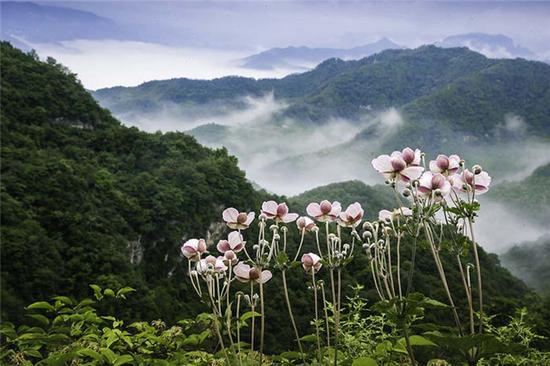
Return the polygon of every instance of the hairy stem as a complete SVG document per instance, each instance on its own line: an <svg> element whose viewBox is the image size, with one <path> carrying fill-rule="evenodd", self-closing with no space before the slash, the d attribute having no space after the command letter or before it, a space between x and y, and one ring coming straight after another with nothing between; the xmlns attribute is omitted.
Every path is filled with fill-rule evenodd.
<svg viewBox="0 0 550 366"><path fill-rule="evenodd" d="M315 318L315 322L316 334L317 344L318 360L321 365L322 362L322 358L320 340L319 326L318 315L318 308L317 289L317 285L315 281L315 272L313 268L312 269L312 283L314 295L314 300Z"/></svg>
<svg viewBox="0 0 550 366"><path fill-rule="evenodd" d="M297 327L293 314L291 305L288 292L288 289L286 277L286 270L282 270L282 276L285 298L289 314L289 315L293 328L298 345L304 365L306 363L304 353L300 339L299 333Z"/></svg>
<svg viewBox="0 0 550 366"><path fill-rule="evenodd" d="M322 296L323 306L325 321L326 331L327 343L327 347L331 348L330 347L330 332L329 321L327 305L326 296L325 294L324 283L321 287L321 292Z"/></svg>
<svg viewBox="0 0 550 366"><path fill-rule="evenodd" d="M261 322L260 338L259 361L259 365L261 366L263 361L264 336L265 334L265 319L264 300L263 289L263 285L261 282L259 286L260 290L260 300Z"/></svg>
<svg viewBox="0 0 550 366"><path fill-rule="evenodd" d="M483 298L482 285L481 270L477 246L474 235L472 219L468 219L470 237L473 244L475 262L477 278L478 291L479 301L479 311L480 315L479 330L480 335L483 331Z"/></svg>

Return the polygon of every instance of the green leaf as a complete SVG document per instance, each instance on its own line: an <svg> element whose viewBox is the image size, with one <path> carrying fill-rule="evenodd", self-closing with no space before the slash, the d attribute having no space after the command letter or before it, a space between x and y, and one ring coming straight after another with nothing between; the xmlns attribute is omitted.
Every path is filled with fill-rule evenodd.
<svg viewBox="0 0 550 366"><path fill-rule="evenodd" d="M26 314L25 316L33 319L37 321L43 325L46 326L49 324L50 320L45 316L41 314Z"/></svg>
<svg viewBox="0 0 550 366"><path fill-rule="evenodd" d="M245 313L240 317L240 321L243 322L244 322L250 318L254 317L258 317L262 315L261 314L257 312L249 311Z"/></svg>
<svg viewBox="0 0 550 366"><path fill-rule="evenodd" d="M99 353L91 349L84 348L86 349L82 349L77 352L80 356L86 356L92 358L97 361L99 362L103 361L103 356Z"/></svg>
<svg viewBox="0 0 550 366"><path fill-rule="evenodd" d="M94 293L94 297L95 296L97 300L101 300L103 297L102 291L100 286L93 284L88 285L93 289Z"/></svg>
<svg viewBox="0 0 550 366"><path fill-rule="evenodd" d="M42 310L51 311L51 312L55 311L55 310L54 306L53 306L47 302L43 301L38 301L40 302L36 302L26 307L27 310L39 309Z"/></svg>
<svg viewBox="0 0 550 366"><path fill-rule="evenodd" d="M57 296L53 297L54 300L59 301L64 304L67 305L73 305L74 303L69 297L63 296Z"/></svg>
<svg viewBox="0 0 550 366"><path fill-rule="evenodd" d="M288 351L280 354L281 357L290 360L302 358L302 354L300 352L294 351Z"/></svg>
<svg viewBox="0 0 550 366"><path fill-rule="evenodd" d="M23 354L27 356L38 358L42 358L42 355L38 350L34 349L26 349L22 351Z"/></svg>
<svg viewBox="0 0 550 366"><path fill-rule="evenodd" d="M114 364L117 358L116 354L111 350L107 348L101 348L100 351L101 354L107 359L110 364Z"/></svg>
<svg viewBox="0 0 550 366"><path fill-rule="evenodd" d="M132 356L130 355L124 355L117 357L115 362L113 364L114 366L118 366L133 362L134 360Z"/></svg>
<svg viewBox="0 0 550 366"><path fill-rule="evenodd" d="M359 357L353 361L352 366L377 366L377 362L373 359L369 357Z"/></svg>
<svg viewBox="0 0 550 366"><path fill-rule="evenodd" d="M424 337L419 335L413 335L409 337L410 344L413 346L437 346L435 343Z"/></svg>
<svg viewBox="0 0 550 366"><path fill-rule="evenodd" d="M316 342L317 339L315 335L313 334L309 334L311 335L305 335L299 339L305 342Z"/></svg>
<svg viewBox="0 0 550 366"><path fill-rule="evenodd" d="M118 298L120 297L125 298L125 295L137 291L133 288L129 287L125 287L120 289L116 292L116 297Z"/></svg>
<svg viewBox="0 0 550 366"><path fill-rule="evenodd" d="M115 292L111 289L108 288L104 290L103 294L106 296L111 297L115 297Z"/></svg>

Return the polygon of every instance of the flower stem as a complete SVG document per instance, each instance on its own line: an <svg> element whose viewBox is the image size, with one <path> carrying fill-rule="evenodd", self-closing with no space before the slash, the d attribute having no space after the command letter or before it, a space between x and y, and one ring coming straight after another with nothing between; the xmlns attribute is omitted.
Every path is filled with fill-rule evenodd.
<svg viewBox="0 0 550 366"><path fill-rule="evenodd" d="M301 355L304 364L306 363L304 353L300 339L299 333L297 327L293 314L291 305L288 292L288 289L286 277L286 271L284 268L282 271L282 275L283 285L285 297L286 302L290 318L296 338Z"/></svg>
<svg viewBox="0 0 550 366"><path fill-rule="evenodd" d="M407 352L411 361L412 365L414 366L417 364L416 363L412 347L410 341L407 325L403 323L402 326L402 328L406 344Z"/></svg>
<svg viewBox="0 0 550 366"><path fill-rule="evenodd" d="M317 342L318 360L321 365L322 362L322 358L320 342L319 324L318 317L318 308L317 289L317 285L315 281L315 273L314 269L311 270L312 274L312 281L314 296L315 319L316 336Z"/></svg>
<svg viewBox="0 0 550 366"><path fill-rule="evenodd" d="M447 295L453 314L454 319L461 337L463 335L462 328L458 314L451 294L443 267L438 254L435 247L435 243L432 235L430 231L427 226L427 223L424 223L424 228L426 236L428 240L437 269L445 291Z"/></svg>
<svg viewBox="0 0 550 366"><path fill-rule="evenodd" d="M479 331L480 335L483 331L483 298L482 285L481 270L477 246L474 235L472 219L468 219L469 229L471 239L473 243L476 270L477 278L478 291L479 301L479 310L480 316Z"/></svg>
<svg viewBox="0 0 550 366"><path fill-rule="evenodd" d="M322 296L323 306L325 321L326 330L327 342L327 347L330 348L330 334L329 319L328 314L327 303L325 294L324 283L321 287L321 292Z"/></svg>
<svg viewBox="0 0 550 366"><path fill-rule="evenodd" d="M239 365L242 366L241 350L240 348L241 344L240 337L240 305L241 297L239 293L237 296L237 303L236 307L237 307L236 311L237 325L237 348L239 361Z"/></svg>
<svg viewBox="0 0 550 366"><path fill-rule="evenodd" d="M341 269L342 268L338 267L337 271L337 275L338 283L337 281L338 289L338 294L335 312L335 346L334 365L337 366L338 364L338 359L339 337L339 333L340 311L341 288Z"/></svg>
<svg viewBox="0 0 550 366"><path fill-rule="evenodd" d="M260 290L260 299L261 317L260 346L259 353L260 351L259 358L259 365L261 366L263 361L264 336L265 332L265 317L264 304L263 285L261 282L259 286Z"/></svg>
<svg viewBox="0 0 550 366"><path fill-rule="evenodd" d="M254 350L255 324L255 318L254 314L255 310L255 306L253 297L254 293L253 288L253 284L254 283L250 282L250 298L252 315L251 326L251 336L250 340L251 350L252 352Z"/></svg>

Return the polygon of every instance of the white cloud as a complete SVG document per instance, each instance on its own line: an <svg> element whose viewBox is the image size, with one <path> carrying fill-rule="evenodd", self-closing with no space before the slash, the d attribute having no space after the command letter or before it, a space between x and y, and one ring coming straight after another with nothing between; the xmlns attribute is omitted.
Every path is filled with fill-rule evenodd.
<svg viewBox="0 0 550 366"><path fill-rule="evenodd" d="M238 75L257 78L274 77L281 77L293 71L282 69L266 71L240 68L236 60L249 55L241 51L199 48L182 48L165 46L157 44L128 41L104 40L96 41L82 40L64 42L57 44L31 44L42 58L51 56L77 74L85 87L94 90L100 88L119 85L124 86L134 86L147 81L183 77L195 79L209 79L231 75Z"/></svg>

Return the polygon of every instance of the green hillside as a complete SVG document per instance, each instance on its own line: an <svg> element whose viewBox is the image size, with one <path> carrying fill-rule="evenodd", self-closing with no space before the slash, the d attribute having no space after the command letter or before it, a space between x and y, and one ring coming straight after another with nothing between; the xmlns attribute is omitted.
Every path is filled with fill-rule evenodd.
<svg viewBox="0 0 550 366"><path fill-rule="evenodd" d="M516 276L538 291L546 295L550 294L550 237L546 236L534 242L527 242L516 245L500 256L502 263Z"/></svg>
<svg viewBox="0 0 550 366"><path fill-rule="evenodd" d="M550 222L550 185L547 183L550 178L550 163L538 168L530 175L521 181L517 182L504 182L496 186L489 196L496 199L517 211L539 223L544 225Z"/></svg>
<svg viewBox="0 0 550 366"><path fill-rule="evenodd" d="M172 319L194 311L188 283L182 280L183 275L179 247L182 236L205 236L210 224L218 218L223 207L230 205L251 209L256 203L257 195L238 168L236 159L223 150L212 150L202 147L191 137L182 133L148 134L135 129L124 127L96 103L69 71L52 60L45 64L3 42L1 46L2 162L1 220L2 238L2 319L20 320L22 306L30 302L60 293L80 297L88 294L90 283L113 286L130 285L143 291L144 297L123 312L149 319L160 317Z"/></svg>
<svg viewBox="0 0 550 366"><path fill-rule="evenodd" d="M120 87L99 90L93 93L101 104L117 114L132 113L149 113L153 115L166 104L182 106L231 103L236 107L243 106L240 98L273 92L275 98L289 104L279 118L291 117L303 122L308 121L322 122L331 117L360 118L393 106L402 111L406 124L404 132L414 134L411 139L419 138L426 143L439 135L449 139L458 132L464 140L518 137L514 133L501 128L507 115L517 115L525 120L527 135L550 136L550 126L547 121L550 114L550 65L535 61L490 59L465 48L452 48L444 49L433 46L423 46L416 49L388 50L357 61L327 60L311 71L282 78L257 80L238 77L227 77L210 81L202 80L177 79L147 82L137 87L124 88ZM402 143L395 139L394 144Z"/></svg>

